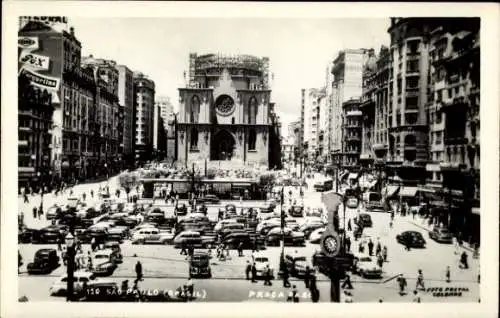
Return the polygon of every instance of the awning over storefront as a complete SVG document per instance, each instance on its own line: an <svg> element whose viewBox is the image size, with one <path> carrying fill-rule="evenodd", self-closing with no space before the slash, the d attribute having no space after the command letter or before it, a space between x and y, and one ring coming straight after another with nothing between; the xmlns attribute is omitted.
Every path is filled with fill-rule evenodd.
<svg viewBox="0 0 500 318"><path fill-rule="evenodd" d="M416 187L412 187L406 186L408 187L402 187L399 192L399 195L403 197L415 197L418 191L418 188Z"/></svg>
<svg viewBox="0 0 500 318"><path fill-rule="evenodd" d="M382 194L383 196L388 198L394 196L397 192L399 190L399 186L393 185L388 185L382 190Z"/></svg>

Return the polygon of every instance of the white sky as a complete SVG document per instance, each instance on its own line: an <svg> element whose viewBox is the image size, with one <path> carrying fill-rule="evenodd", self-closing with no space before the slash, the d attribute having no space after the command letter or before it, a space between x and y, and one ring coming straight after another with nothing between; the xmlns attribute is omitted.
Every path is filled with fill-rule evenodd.
<svg viewBox="0 0 500 318"><path fill-rule="evenodd" d="M390 41L387 31L390 22L388 17L384 19L352 18L247 18L240 19L228 18L74 18L69 16L69 24L75 27L75 34L82 43L82 55L92 54L96 57L111 59L132 69L147 74L156 84L156 96L164 95L169 96L177 110L178 98L177 88L184 85L183 72L187 70L189 52L208 53L239 53L270 57L270 72L274 73L274 82L272 88L272 101L276 102L277 111L283 124L282 133L286 135L288 123L297 119L300 115L300 88L320 87L325 83L326 65L335 58L339 50L347 48L375 48L377 54L382 44L388 45Z"/></svg>

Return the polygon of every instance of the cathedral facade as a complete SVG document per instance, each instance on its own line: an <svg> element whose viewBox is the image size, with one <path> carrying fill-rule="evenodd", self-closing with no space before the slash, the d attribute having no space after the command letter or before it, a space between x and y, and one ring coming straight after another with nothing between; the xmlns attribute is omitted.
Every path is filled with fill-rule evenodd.
<svg viewBox="0 0 500 318"><path fill-rule="evenodd" d="M202 55L190 54L189 69L187 76L185 88L179 88L179 111L176 123L177 153L177 161L190 166L194 163L200 166L206 161L219 162L221 166L229 166L229 162L239 164L253 164L270 167L270 161L273 129L274 104L270 103L269 72L269 59L245 55L229 56L217 54Z"/></svg>

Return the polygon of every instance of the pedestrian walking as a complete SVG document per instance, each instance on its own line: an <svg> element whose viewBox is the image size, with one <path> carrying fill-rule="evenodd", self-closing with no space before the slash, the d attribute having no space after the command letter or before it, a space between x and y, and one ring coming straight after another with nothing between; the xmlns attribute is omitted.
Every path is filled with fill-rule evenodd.
<svg viewBox="0 0 500 318"><path fill-rule="evenodd" d="M353 289L352 282L351 284L350 274L349 276L346 272L344 281L341 287L343 289Z"/></svg>
<svg viewBox="0 0 500 318"><path fill-rule="evenodd" d="M361 253L365 252L364 251L364 244L362 240L361 242L359 242L358 248L358 252Z"/></svg>
<svg viewBox="0 0 500 318"><path fill-rule="evenodd" d="M288 288L290 287L289 275L288 268L285 266L283 270L282 276L283 280L283 287Z"/></svg>
<svg viewBox="0 0 500 318"><path fill-rule="evenodd" d="M447 266L445 275L446 277L446 282L449 283L451 282L451 271L450 266Z"/></svg>
<svg viewBox="0 0 500 318"><path fill-rule="evenodd" d="M461 254L459 267L464 269L468 269L469 268L468 263L468 256L466 252L465 251Z"/></svg>
<svg viewBox="0 0 500 318"><path fill-rule="evenodd" d="M347 225L347 229L348 231L352 231L351 219L349 219Z"/></svg>
<svg viewBox="0 0 500 318"><path fill-rule="evenodd" d="M378 238L376 246L376 256L379 256L382 250L381 244Z"/></svg>
<svg viewBox="0 0 500 318"><path fill-rule="evenodd" d="M389 226L392 230L393 226L393 220L391 219L389 223Z"/></svg>
<svg viewBox="0 0 500 318"><path fill-rule="evenodd" d="M183 241L181 244L181 248L180 255L187 255L187 252L186 245ZM219 249L217 252L218 257L220 254Z"/></svg>
<svg viewBox="0 0 500 318"><path fill-rule="evenodd" d="M377 257L377 263L379 267L383 267L384 260L382 255L380 252Z"/></svg>
<svg viewBox="0 0 500 318"><path fill-rule="evenodd" d="M243 242L240 242L238 245L238 256L240 257L244 256L243 253Z"/></svg>
<svg viewBox="0 0 500 318"><path fill-rule="evenodd" d="M403 274L400 274L397 280L399 285L399 294L402 295L406 294L405 291L406 285L407 287L407 282L405 276L404 278Z"/></svg>
<svg viewBox="0 0 500 318"><path fill-rule="evenodd" d="M144 280L143 279L143 274L142 265L139 260L138 260L135 266L136 278L136 282Z"/></svg>
<svg viewBox="0 0 500 318"><path fill-rule="evenodd" d="M373 252L374 243L373 242L370 237L368 244L369 255L372 256Z"/></svg>
<svg viewBox="0 0 500 318"><path fill-rule="evenodd" d="M454 254L457 255L458 255L460 250L459 245L459 240L457 235L453 240L454 240L454 248L455 246Z"/></svg>
<svg viewBox="0 0 500 318"><path fill-rule="evenodd" d="M313 273L311 276L310 289L312 302L318 302L320 298L320 293L316 283L316 277Z"/></svg>
<svg viewBox="0 0 500 318"><path fill-rule="evenodd" d="M87 200L86 199L86 195L85 191L82 195L83 201Z"/></svg>
<svg viewBox="0 0 500 318"><path fill-rule="evenodd" d="M92 271L93 269L92 258L90 250L88 253L87 260L87 267L89 271Z"/></svg>
<svg viewBox="0 0 500 318"><path fill-rule="evenodd" d="M94 196L94 191L92 190L90 191L91 197L92 199Z"/></svg>
<svg viewBox="0 0 500 318"><path fill-rule="evenodd" d="M384 262L387 262L388 251L387 246L384 246L382 252L382 254Z"/></svg>
<svg viewBox="0 0 500 318"><path fill-rule="evenodd" d="M252 265L251 265L249 260L247 260L247 262L245 263L247 263L245 271L246 276L246 280L250 280L250 276L252 269Z"/></svg>
<svg viewBox="0 0 500 318"><path fill-rule="evenodd" d="M23 195L24 199L24 203L29 203L28 195L25 193Z"/></svg>
<svg viewBox="0 0 500 318"><path fill-rule="evenodd" d="M37 209L35 206L32 211L33 211L33 219L36 219L37 217Z"/></svg>
<svg viewBox="0 0 500 318"><path fill-rule="evenodd" d="M417 278L416 285L415 289L417 290L420 286L422 290L425 290L424 280L423 273L421 269L419 269Z"/></svg>
<svg viewBox="0 0 500 318"><path fill-rule="evenodd" d="M310 284L310 280L311 272L309 266L306 266L304 277L304 281L306 289L307 287L308 289Z"/></svg>
<svg viewBox="0 0 500 318"><path fill-rule="evenodd" d="M271 277L271 270L269 266L270 265L266 265L264 277L265 278L264 283L264 285L271 286L272 286Z"/></svg>
<svg viewBox="0 0 500 318"><path fill-rule="evenodd" d="M252 282L256 282L257 272L256 265L254 261L252 264L251 271L252 277L251 275L251 280Z"/></svg>

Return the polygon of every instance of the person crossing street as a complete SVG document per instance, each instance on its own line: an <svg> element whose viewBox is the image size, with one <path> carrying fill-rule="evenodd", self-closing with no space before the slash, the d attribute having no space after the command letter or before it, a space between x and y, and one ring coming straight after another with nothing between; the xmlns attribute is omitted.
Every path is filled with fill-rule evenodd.
<svg viewBox="0 0 500 318"><path fill-rule="evenodd" d="M373 254L373 250L374 244L371 238L370 238L368 243L368 247L369 255L372 256Z"/></svg>
<svg viewBox="0 0 500 318"><path fill-rule="evenodd" d="M415 290L417 290L420 286L422 290L425 290L424 280L423 273L421 269L419 269L417 278Z"/></svg>
<svg viewBox="0 0 500 318"><path fill-rule="evenodd" d="M250 275L252 270L252 266L248 260L247 259L247 263L245 271L246 276L246 280L250 280Z"/></svg>

